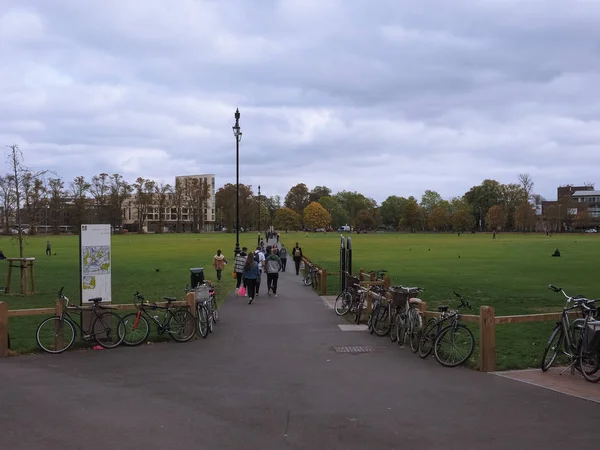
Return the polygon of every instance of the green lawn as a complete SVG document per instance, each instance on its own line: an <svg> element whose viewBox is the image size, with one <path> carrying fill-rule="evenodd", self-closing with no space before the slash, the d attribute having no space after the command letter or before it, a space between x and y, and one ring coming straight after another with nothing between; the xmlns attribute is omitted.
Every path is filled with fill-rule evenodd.
<svg viewBox="0 0 600 450"><path fill-rule="evenodd" d="M219 302L235 287L232 275L235 234L210 233L201 235L186 234L142 235L134 234L116 235L112 236L112 299L114 303L132 303L133 293L138 289L148 300L159 300L164 296L176 296L183 299L185 285L190 282L190 267L204 267L206 278L215 282ZM25 257L36 257L35 270L36 293L28 296L12 295L0 295L0 300L7 303L9 309L18 309L54 307L57 291L64 285L66 296L79 305L79 245L77 236L36 236L26 238ZM43 316L11 317L9 323L12 350L23 352L36 349L34 333ZM216 284L216 274L212 266L212 257L220 247L230 262L223 274L223 281ZM18 257L18 241L7 236L0 236L0 247L7 257ZM243 232L240 236L241 245L252 246L256 245L256 234ZM18 270L13 269L11 291L18 291ZM0 287L6 284L7 264L4 260L5 267L0 272ZM45 243L48 238L52 243L52 256L45 256Z"/></svg>
<svg viewBox="0 0 600 450"><path fill-rule="evenodd" d="M371 234L352 234L353 254L353 272L358 272L359 268L367 270L387 269L393 284L416 285L427 289L421 297L427 302L429 310L441 303L457 304L452 293L454 289L469 299L474 306L473 314L478 314L479 305L493 306L497 315L526 314L559 311L564 304L564 297L547 290L550 283L563 287L570 294L584 294L591 297L600 296L600 277L595 276L597 256L600 250L600 236L583 234L568 234L548 236L541 234L498 234L496 240L489 234L414 234L375 233ZM538 367L545 342L554 326L553 322L510 324L497 326L497 365L499 369ZM291 248L298 241L306 257L331 272L339 271L340 238L338 233L304 233L282 234L283 242ZM338 292L337 277L328 277L328 291L333 294ZM557 247L561 253L560 259L550 256ZM477 327L469 325L477 337Z"/></svg>

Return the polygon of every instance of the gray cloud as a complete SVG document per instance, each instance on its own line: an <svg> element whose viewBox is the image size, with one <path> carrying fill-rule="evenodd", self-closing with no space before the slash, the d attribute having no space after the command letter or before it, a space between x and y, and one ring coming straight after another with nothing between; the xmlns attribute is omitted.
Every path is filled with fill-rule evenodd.
<svg viewBox="0 0 600 450"><path fill-rule="evenodd" d="M459 195L488 177L511 183L521 171L532 174L537 191L551 199L558 184L596 181L595 169L600 163L599 140L600 97L596 94L600 83L600 3L588 0L558 1L475 0L469 1L264 0L219 2L215 0L81 2L77 0L4 0L0 6L0 144L20 144L29 167L53 169L66 179L103 172L120 172L131 180L140 175L171 182L175 175L196 172L216 172L218 185L235 181L235 150L231 127L236 106L242 112L241 182L261 186L266 195L284 195L292 184L327 185L335 190L356 189L380 201L391 194L420 196L426 188L436 190L446 197Z"/></svg>

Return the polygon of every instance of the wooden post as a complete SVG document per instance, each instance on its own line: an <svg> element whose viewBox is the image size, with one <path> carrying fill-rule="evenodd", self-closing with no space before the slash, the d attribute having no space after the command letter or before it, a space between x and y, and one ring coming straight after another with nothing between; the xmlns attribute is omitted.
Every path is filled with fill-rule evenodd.
<svg viewBox="0 0 600 450"><path fill-rule="evenodd" d="M384 283L383 287L386 289L389 289L391 285L391 277L388 275L386 275L384 279Z"/></svg>
<svg viewBox="0 0 600 450"><path fill-rule="evenodd" d="M425 325L426 321L427 303L423 301L422 300L420 304L419 302L419 311L423 319L423 328Z"/></svg>
<svg viewBox="0 0 600 450"><path fill-rule="evenodd" d="M8 356L8 305L4 302L0 302L0 357L4 357Z"/></svg>
<svg viewBox="0 0 600 450"><path fill-rule="evenodd" d="M35 260L34 258L29 261L30 277L30 292L33 293L35 292L35 287L34 268L34 264Z"/></svg>
<svg viewBox="0 0 600 450"><path fill-rule="evenodd" d="M489 372L494 371L496 367L495 354L495 315L493 307L485 306L480 306L480 332L479 355L479 369L483 372Z"/></svg>
<svg viewBox="0 0 600 450"><path fill-rule="evenodd" d="M10 259L8 262L8 270L7 281L5 289L5 293L8 294L10 293L11 278L12 270L12 262Z"/></svg>
<svg viewBox="0 0 600 450"><path fill-rule="evenodd" d="M21 293L25 295L27 295L29 292L27 280L27 275L28 261L24 259L23 258L20 262L21 287Z"/></svg>
<svg viewBox="0 0 600 450"><path fill-rule="evenodd" d="M326 269L322 269L321 272L321 281L320 279L321 295L323 295L323 296L327 295L327 273Z"/></svg>
<svg viewBox="0 0 600 450"><path fill-rule="evenodd" d="M369 276L369 280L372 282L376 281L375 280L375 274L374 272L370 272ZM370 283L370 287L371 286L374 284Z"/></svg>
<svg viewBox="0 0 600 450"><path fill-rule="evenodd" d="M197 315L197 311L195 297L195 293L193 292L188 292L185 297L185 301L190 311L195 318L194 325L195 330L196 328L196 322L198 320ZM190 330L186 330L186 334L188 331ZM195 336L196 340L197 336Z"/></svg>
<svg viewBox="0 0 600 450"><path fill-rule="evenodd" d="M372 311L372 296L371 291L368 291L367 294L367 308L366 308L368 313L371 313Z"/></svg>
<svg viewBox="0 0 600 450"><path fill-rule="evenodd" d="M363 275L364 271L361 267L359 270L359 281L362 281L363 279Z"/></svg>

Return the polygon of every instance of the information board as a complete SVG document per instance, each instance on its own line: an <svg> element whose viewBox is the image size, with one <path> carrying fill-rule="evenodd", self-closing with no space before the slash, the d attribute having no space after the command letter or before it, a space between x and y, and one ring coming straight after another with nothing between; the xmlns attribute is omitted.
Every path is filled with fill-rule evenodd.
<svg viewBox="0 0 600 450"><path fill-rule="evenodd" d="M111 228L110 224L87 224L81 225L80 244L81 304L88 303L90 298L101 297L103 302L111 302Z"/></svg>

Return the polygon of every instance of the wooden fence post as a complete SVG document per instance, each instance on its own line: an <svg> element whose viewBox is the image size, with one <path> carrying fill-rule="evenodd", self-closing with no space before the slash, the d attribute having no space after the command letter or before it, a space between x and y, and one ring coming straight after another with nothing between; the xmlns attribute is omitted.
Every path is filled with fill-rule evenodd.
<svg viewBox="0 0 600 450"><path fill-rule="evenodd" d="M8 305L4 302L0 302L0 357L4 357L8 356Z"/></svg>
<svg viewBox="0 0 600 450"><path fill-rule="evenodd" d="M426 320L427 304L425 301L421 301L419 304L419 311L422 317L423 321L423 327L425 326Z"/></svg>
<svg viewBox="0 0 600 450"><path fill-rule="evenodd" d="M194 292L188 292L185 297L185 301L189 310L196 320L198 320L197 313L195 294ZM194 320L194 328L196 328L196 323ZM195 339L198 337L196 336L193 338ZM185 331L188 332L188 330Z"/></svg>
<svg viewBox="0 0 600 450"><path fill-rule="evenodd" d="M384 283L383 287L386 289L389 289L391 285L391 277L388 275L386 275L384 279Z"/></svg>
<svg viewBox="0 0 600 450"><path fill-rule="evenodd" d="M489 372L494 371L496 367L495 336L495 315L493 307L485 306L480 306L480 316L479 320L480 332L479 357L479 369L483 372Z"/></svg>
<svg viewBox="0 0 600 450"><path fill-rule="evenodd" d="M320 292L323 296L327 295L327 273L326 269L322 269L321 272L321 278L320 282L321 292Z"/></svg>
<svg viewBox="0 0 600 450"><path fill-rule="evenodd" d="M364 271L361 267L359 270L359 282L362 281Z"/></svg>
<svg viewBox="0 0 600 450"><path fill-rule="evenodd" d="M367 312L370 314L372 311L372 298L371 291L368 291L367 294Z"/></svg>

